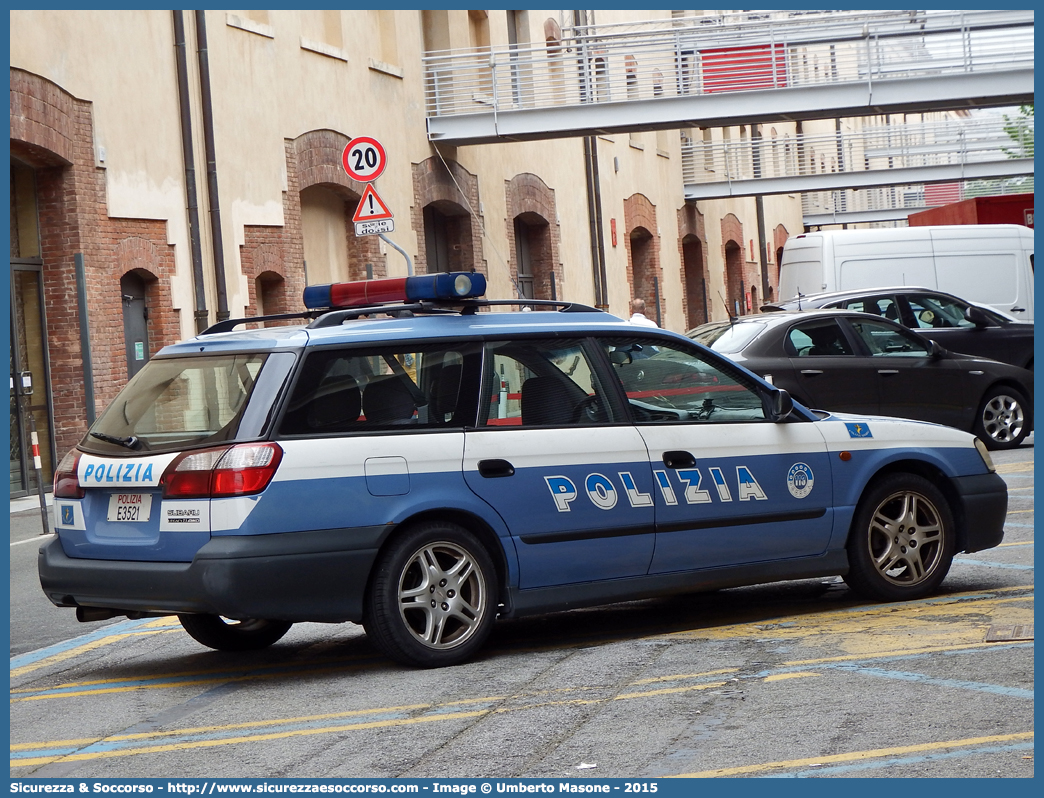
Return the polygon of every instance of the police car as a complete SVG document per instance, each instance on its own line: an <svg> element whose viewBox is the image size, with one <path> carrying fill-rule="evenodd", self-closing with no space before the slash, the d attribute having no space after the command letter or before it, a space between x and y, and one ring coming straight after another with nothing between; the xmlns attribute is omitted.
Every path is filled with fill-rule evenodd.
<svg viewBox="0 0 1044 798"><path fill-rule="evenodd" d="M81 621L175 615L192 638L214 649L240 651L269 647L296 622L357 622L388 657L410 665L437 666L463 662L483 644L496 620L639 598L781 580L841 575L860 596L887 601L924 597L940 586L955 553L994 547L1001 541L1008 494L982 443L965 432L926 423L814 412L735 363L676 333L643 328L583 305L527 300L524 309L504 312L503 302L482 299L486 280L472 272L307 287L305 325L241 328L253 319L222 322L192 340L164 348L133 378L61 464L54 479L56 537L42 547L38 564L43 591L56 606L74 607Z"/></svg>

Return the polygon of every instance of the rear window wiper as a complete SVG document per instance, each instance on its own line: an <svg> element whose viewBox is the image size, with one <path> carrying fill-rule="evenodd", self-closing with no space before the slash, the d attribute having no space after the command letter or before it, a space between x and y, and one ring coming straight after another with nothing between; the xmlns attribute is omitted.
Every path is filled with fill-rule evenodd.
<svg viewBox="0 0 1044 798"><path fill-rule="evenodd" d="M106 433L91 431L90 435L100 440L122 446L129 449L136 450L143 448L143 442L135 436L122 437L110 435Z"/></svg>

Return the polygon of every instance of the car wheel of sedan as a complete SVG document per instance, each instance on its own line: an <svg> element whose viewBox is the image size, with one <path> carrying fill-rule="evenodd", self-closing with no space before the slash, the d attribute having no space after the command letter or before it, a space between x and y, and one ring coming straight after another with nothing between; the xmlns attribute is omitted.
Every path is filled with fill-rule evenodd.
<svg viewBox="0 0 1044 798"><path fill-rule="evenodd" d="M847 546L849 573L843 577L851 588L865 597L886 601L917 599L931 594L944 579L950 567L955 548L955 530L952 512L943 493L926 479L913 474L895 473L884 477L870 487L859 504L849 535Z"/></svg>
<svg viewBox="0 0 1044 798"><path fill-rule="evenodd" d="M238 621L208 614L184 614L177 616L185 631L194 639L203 645L217 650L235 652L258 650L268 647L283 637L292 626L292 622L258 619L251 619Z"/></svg>
<svg viewBox="0 0 1044 798"><path fill-rule="evenodd" d="M389 657L403 664L425 667L435 667L456 664L467 659L484 643L490 632L497 613L497 578L491 558L481 543L467 530L448 522L429 522L410 528L380 556L375 566L364 617L367 634L378 648Z"/></svg>
<svg viewBox="0 0 1044 798"><path fill-rule="evenodd" d="M1001 386L992 389L987 393L979 409L976 421L975 434L982 439L988 448L993 450L1014 448L1021 444L1030 431L1029 407L1022 393L1006 386Z"/></svg>

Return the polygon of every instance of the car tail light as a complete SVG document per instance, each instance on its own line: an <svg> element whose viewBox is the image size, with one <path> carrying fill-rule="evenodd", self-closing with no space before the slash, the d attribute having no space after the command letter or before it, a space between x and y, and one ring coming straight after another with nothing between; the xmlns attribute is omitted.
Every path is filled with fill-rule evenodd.
<svg viewBox="0 0 1044 798"><path fill-rule="evenodd" d="M79 485L78 474L78 463L81 453L74 448L64 456L54 476L53 489L54 498L67 498L82 499L85 495L85 489Z"/></svg>
<svg viewBox="0 0 1044 798"><path fill-rule="evenodd" d="M164 498L182 499L228 497L254 494L262 491L267 487L275 473L281 460L282 450L276 443L257 443L232 446L185 453L170 463L161 479Z"/></svg>

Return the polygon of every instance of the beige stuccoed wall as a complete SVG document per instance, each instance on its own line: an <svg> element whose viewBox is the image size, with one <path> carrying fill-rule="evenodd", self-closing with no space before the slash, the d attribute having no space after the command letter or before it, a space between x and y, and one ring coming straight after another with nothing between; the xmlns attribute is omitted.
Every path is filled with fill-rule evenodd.
<svg viewBox="0 0 1044 798"><path fill-rule="evenodd" d="M245 225L283 225L283 192L288 188L284 142L318 128L378 138L388 153L388 167L375 186L395 217L396 229L389 237L416 259L424 240L410 228L413 199L412 165L439 154L425 136L422 11L402 10L381 12L207 11L206 17L216 130L215 134L229 310L241 316L250 294L239 264ZM105 149L109 215L167 219L169 240L176 245L175 304L186 309L193 306L171 11L12 11L11 64L44 76L93 106L97 142ZM559 251L565 298L587 303L595 302L582 139L446 148L441 154L478 176L485 259L492 297L514 296L507 265L510 260L505 182L520 173L536 173L555 193L561 241ZM681 258L678 245L677 212L683 204L681 152L678 133L601 136L598 140L610 312L627 316L629 299L623 201L634 194L643 194L656 207L665 327L683 331ZM706 221L710 303L714 317L725 315L714 297L725 291L720 218L732 212L743 222L745 254L758 229L752 198L698 203ZM305 211L310 283L334 278L347 267L336 250L339 220L334 209ZM186 12L196 163L208 291L207 304L214 319L213 282L193 13ZM794 196L766 200L766 231L783 222L792 235L801 231L800 201ZM468 11L449 11L448 46L469 46ZM598 11L598 23L671 17L668 11ZM529 41L542 42L544 20L560 18L561 12L532 10L527 13ZM491 45L507 43L505 11L490 11L488 22ZM387 250L389 275L406 275L406 263L397 251ZM192 335L192 313L182 313L183 334ZM612 218L617 219L617 247L609 239ZM383 36L394 22L394 46Z"/></svg>
<svg viewBox="0 0 1044 798"><path fill-rule="evenodd" d="M167 220L167 240L175 245L177 272L171 286L174 306L184 308L182 319L185 334L191 334L193 298L177 93L171 16L169 12L143 11L106 12L98 11L11 11L10 64L47 78L76 97L92 102L96 157L106 171L109 216Z"/></svg>

